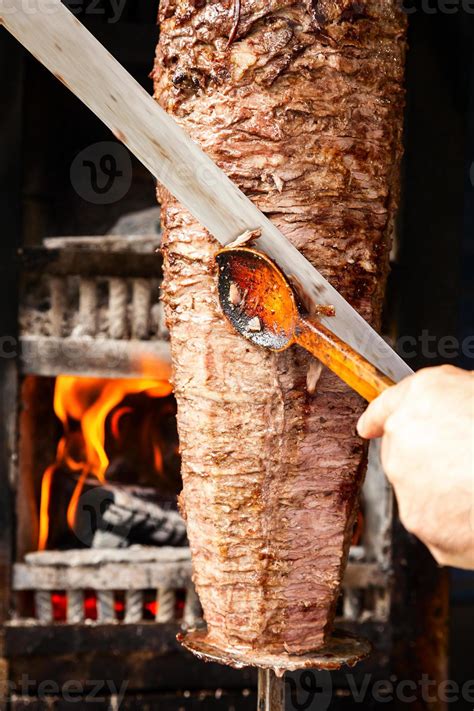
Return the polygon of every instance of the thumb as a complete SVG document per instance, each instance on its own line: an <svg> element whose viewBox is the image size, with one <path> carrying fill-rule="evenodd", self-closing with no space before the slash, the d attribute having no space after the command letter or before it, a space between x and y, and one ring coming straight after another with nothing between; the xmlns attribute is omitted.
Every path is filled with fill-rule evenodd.
<svg viewBox="0 0 474 711"><path fill-rule="evenodd" d="M395 411L399 406L406 393L410 378L407 378L398 384L386 390L370 404L365 412L358 421L357 430L360 436L366 439L370 439L380 437L384 434L384 430L386 421Z"/></svg>

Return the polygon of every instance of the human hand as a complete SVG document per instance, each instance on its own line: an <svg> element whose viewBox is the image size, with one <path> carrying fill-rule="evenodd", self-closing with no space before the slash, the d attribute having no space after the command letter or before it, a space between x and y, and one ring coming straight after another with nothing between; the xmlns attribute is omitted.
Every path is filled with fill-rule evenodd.
<svg viewBox="0 0 474 711"><path fill-rule="evenodd" d="M406 529L422 540L440 564L474 569L474 374L448 365L422 370L386 391L370 404L358 423L358 434L367 439L383 437L381 451L384 470L394 488L398 502L400 518Z"/></svg>

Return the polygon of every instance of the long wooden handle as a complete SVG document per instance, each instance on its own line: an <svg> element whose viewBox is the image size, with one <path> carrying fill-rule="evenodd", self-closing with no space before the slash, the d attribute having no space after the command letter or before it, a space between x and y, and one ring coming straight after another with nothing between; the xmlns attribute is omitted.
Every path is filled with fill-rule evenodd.
<svg viewBox="0 0 474 711"><path fill-rule="evenodd" d="M351 347L320 323L301 319L297 327L295 338L296 342L318 358L324 364L344 381L349 386L369 402L373 400L385 390L396 383L389 378L361 355L355 351Z"/></svg>

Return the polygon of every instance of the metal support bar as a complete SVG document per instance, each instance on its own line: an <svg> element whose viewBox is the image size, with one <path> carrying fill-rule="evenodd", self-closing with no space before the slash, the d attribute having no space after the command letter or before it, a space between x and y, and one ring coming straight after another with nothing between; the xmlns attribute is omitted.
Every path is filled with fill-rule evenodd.
<svg viewBox="0 0 474 711"><path fill-rule="evenodd" d="M71 590L67 592L67 619L68 623L77 624L83 622L85 618L84 601L84 594L82 590Z"/></svg>
<svg viewBox="0 0 474 711"><path fill-rule="evenodd" d="M174 589L169 588L160 588L158 591L158 605L156 617L156 622L172 622L175 618L175 610L176 594Z"/></svg>
<svg viewBox="0 0 474 711"><path fill-rule="evenodd" d="M285 682L284 675L279 677L272 669L259 669L258 674L258 704L257 711L285 711Z"/></svg>
<svg viewBox="0 0 474 711"><path fill-rule="evenodd" d="M102 623L106 623L115 621L114 596L113 591L98 590L97 593L97 604L98 622Z"/></svg>

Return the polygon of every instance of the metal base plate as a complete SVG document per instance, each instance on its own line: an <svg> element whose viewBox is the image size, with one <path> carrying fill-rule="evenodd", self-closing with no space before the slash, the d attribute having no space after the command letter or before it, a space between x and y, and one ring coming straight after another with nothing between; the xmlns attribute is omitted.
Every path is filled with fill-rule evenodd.
<svg viewBox="0 0 474 711"><path fill-rule="evenodd" d="M178 634L177 638L183 646L204 661L215 662L238 668L249 666L273 670L279 675L287 671L294 671L307 668L330 670L336 670L344 665L353 666L361 660L369 655L371 651L371 645L367 640L354 637L345 632L338 631L334 633L325 646L313 652L300 655L283 653L277 654L245 648L230 647L226 648L219 647L209 638L205 629L195 629L187 632Z"/></svg>

